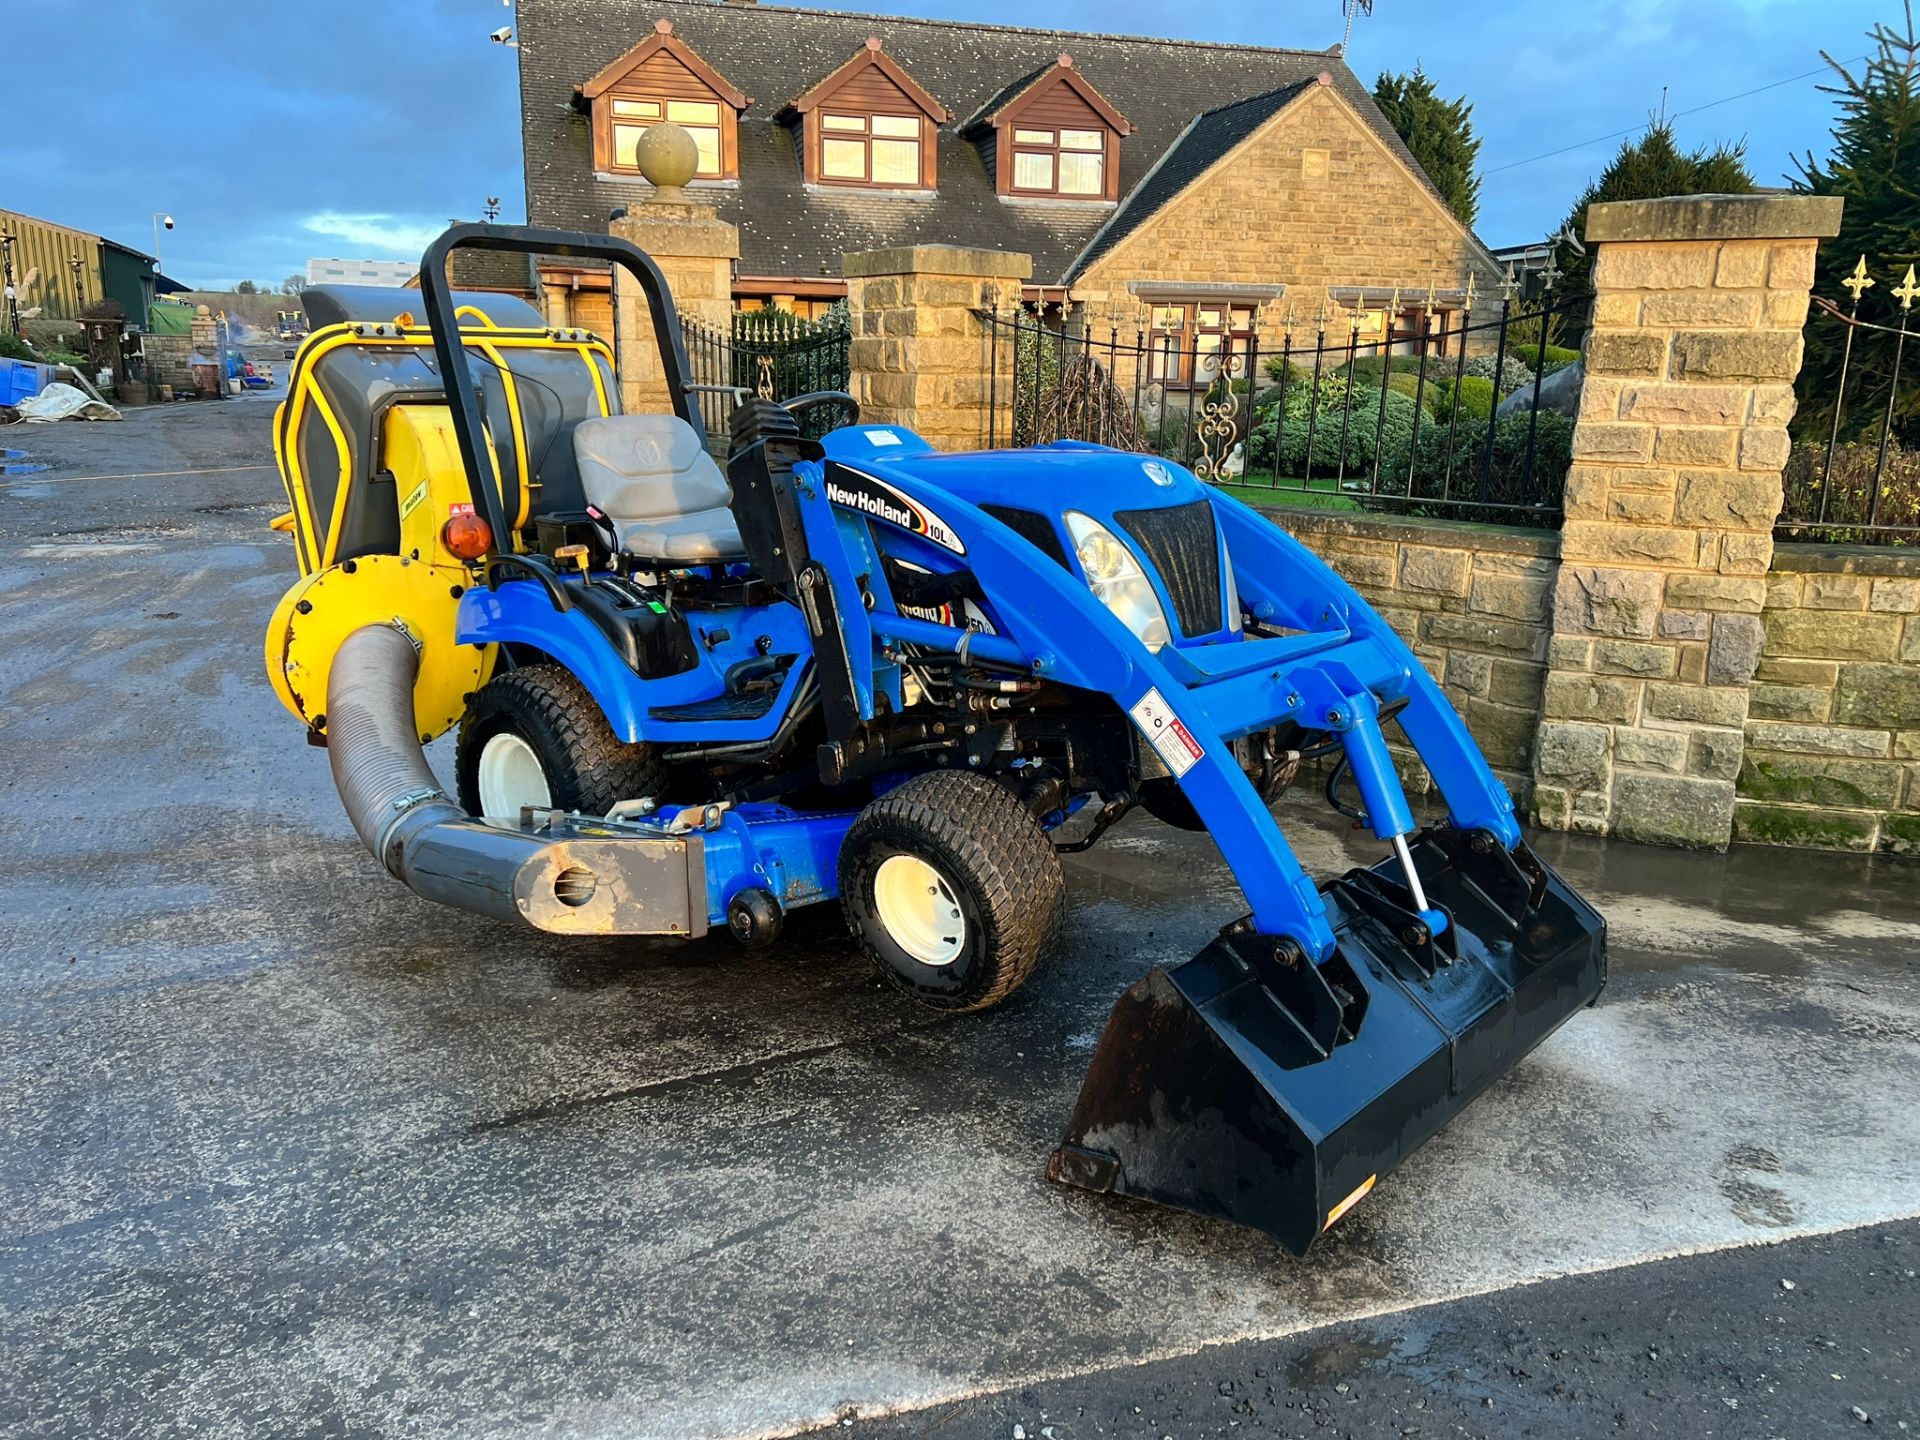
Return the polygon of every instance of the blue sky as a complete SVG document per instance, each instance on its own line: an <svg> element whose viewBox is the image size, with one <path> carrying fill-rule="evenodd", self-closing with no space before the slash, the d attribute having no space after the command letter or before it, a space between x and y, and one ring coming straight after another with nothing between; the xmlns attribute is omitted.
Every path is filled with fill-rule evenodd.
<svg viewBox="0 0 1920 1440"><path fill-rule="evenodd" d="M0 45L7 49L0 206L100 232L140 249L151 249L151 212L172 212L178 228L161 238L166 271L194 285L281 280L316 255L411 259L450 217L476 218L487 194L501 195L507 219L522 219L515 54L485 37L513 14L497 0L274 0L252 5L219 0L0 0ZM1423 62L1445 92L1472 98L1487 172L1478 231L1491 245L1535 239L1555 224L1620 142L1579 143L1642 124L1661 104L1678 113L1818 69L1821 47L1846 60L1861 55L1873 20L1899 18L1899 0L1607 0L1603 3L1459 4L1438 0L1377 0L1373 17L1359 20L1349 60L1362 78ZM1341 38L1339 0L1287 0L1195 6L1127 0L913 0L870 7L894 13L1321 49ZM1745 138L1756 177L1777 184L1796 152L1825 149L1833 105L1808 77L1678 119L1685 144ZM204 81L204 89L152 83L161 75ZM635 0L636 38L653 17ZM188 108L201 93L214 98L204 114Z"/></svg>

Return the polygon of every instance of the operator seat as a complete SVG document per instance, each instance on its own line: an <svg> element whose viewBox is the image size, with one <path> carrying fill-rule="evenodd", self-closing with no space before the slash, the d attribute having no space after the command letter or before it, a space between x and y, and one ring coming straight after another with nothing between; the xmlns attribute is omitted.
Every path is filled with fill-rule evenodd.
<svg viewBox="0 0 1920 1440"><path fill-rule="evenodd" d="M573 430L573 448L585 500L606 514L618 532L622 550L635 558L678 565L696 565L745 561L747 555L731 511L729 482L706 449L703 435L675 414L619 414L581 420Z"/></svg>

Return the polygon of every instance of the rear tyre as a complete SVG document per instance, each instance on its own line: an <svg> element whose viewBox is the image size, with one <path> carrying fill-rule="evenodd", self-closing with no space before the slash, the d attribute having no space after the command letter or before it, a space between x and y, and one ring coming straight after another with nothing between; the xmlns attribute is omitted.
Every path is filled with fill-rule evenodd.
<svg viewBox="0 0 1920 1440"><path fill-rule="evenodd" d="M666 770L651 746L625 743L615 736L599 706L578 679L558 665L539 663L498 674L475 695L461 724L456 753L458 800L471 815L514 818L525 804L604 816L618 801L662 793Z"/></svg>
<svg viewBox="0 0 1920 1440"><path fill-rule="evenodd" d="M937 771L917 776L870 803L851 826L840 850L839 877L844 914L882 976L896 988L931 1007L959 1012L986 1009L1002 1001L1030 976L1059 933L1064 913L1064 879L1054 846L1015 794L991 779L970 772Z"/></svg>

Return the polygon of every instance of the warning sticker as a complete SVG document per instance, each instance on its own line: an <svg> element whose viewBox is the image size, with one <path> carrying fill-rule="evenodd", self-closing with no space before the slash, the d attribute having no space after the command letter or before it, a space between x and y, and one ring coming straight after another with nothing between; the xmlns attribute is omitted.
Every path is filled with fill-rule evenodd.
<svg viewBox="0 0 1920 1440"><path fill-rule="evenodd" d="M1129 712L1131 718L1152 745L1173 776L1181 777L1204 755L1203 749L1166 703L1156 688L1151 688Z"/></svg>

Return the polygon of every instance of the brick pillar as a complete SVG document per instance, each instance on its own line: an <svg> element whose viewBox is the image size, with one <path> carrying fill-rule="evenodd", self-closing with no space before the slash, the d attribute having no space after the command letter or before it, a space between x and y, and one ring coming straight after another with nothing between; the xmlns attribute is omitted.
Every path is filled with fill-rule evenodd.
<svg viewBox="0 0 1920 1440"><path fill-rule="evenodd" d="M733 263L739 255L739 232L736 226L719 220L713 206L653 200L634 206L626 217L610 222L610 233L630 241L649 254L661 268L680 315L726 331L733 306L732 295ZM671 409L659 361L659 352L648 308L624 270L615 267L613 299L623 408L630 412L659 412Z"/></svg>
<svg viewBox="0 0 1920 1440"><path fill-rule="evenodd" d="M988 329L979 312L992 288L1026 280L1033 273L1030 255L934 245L891 248L844 256L852 323L850 363L852 392L861 403L863 420L909 428L939 449L977 449L987 442L991 409Z"/></svg>
<svg viewBox="0 0 1920 1440"><path fill-rule="evenodd" d="M1751 683L1762 646L1761 620L1777 515L1817 241L1838 232L1839 199L1792 196L1699 196L1595 205L1589 214L1585 240L1596 245L1594 311L1565 503L1561 569L1557 579L1532 806L1541 825L1650 842L1723 849L1729 840Z"/></svg>

